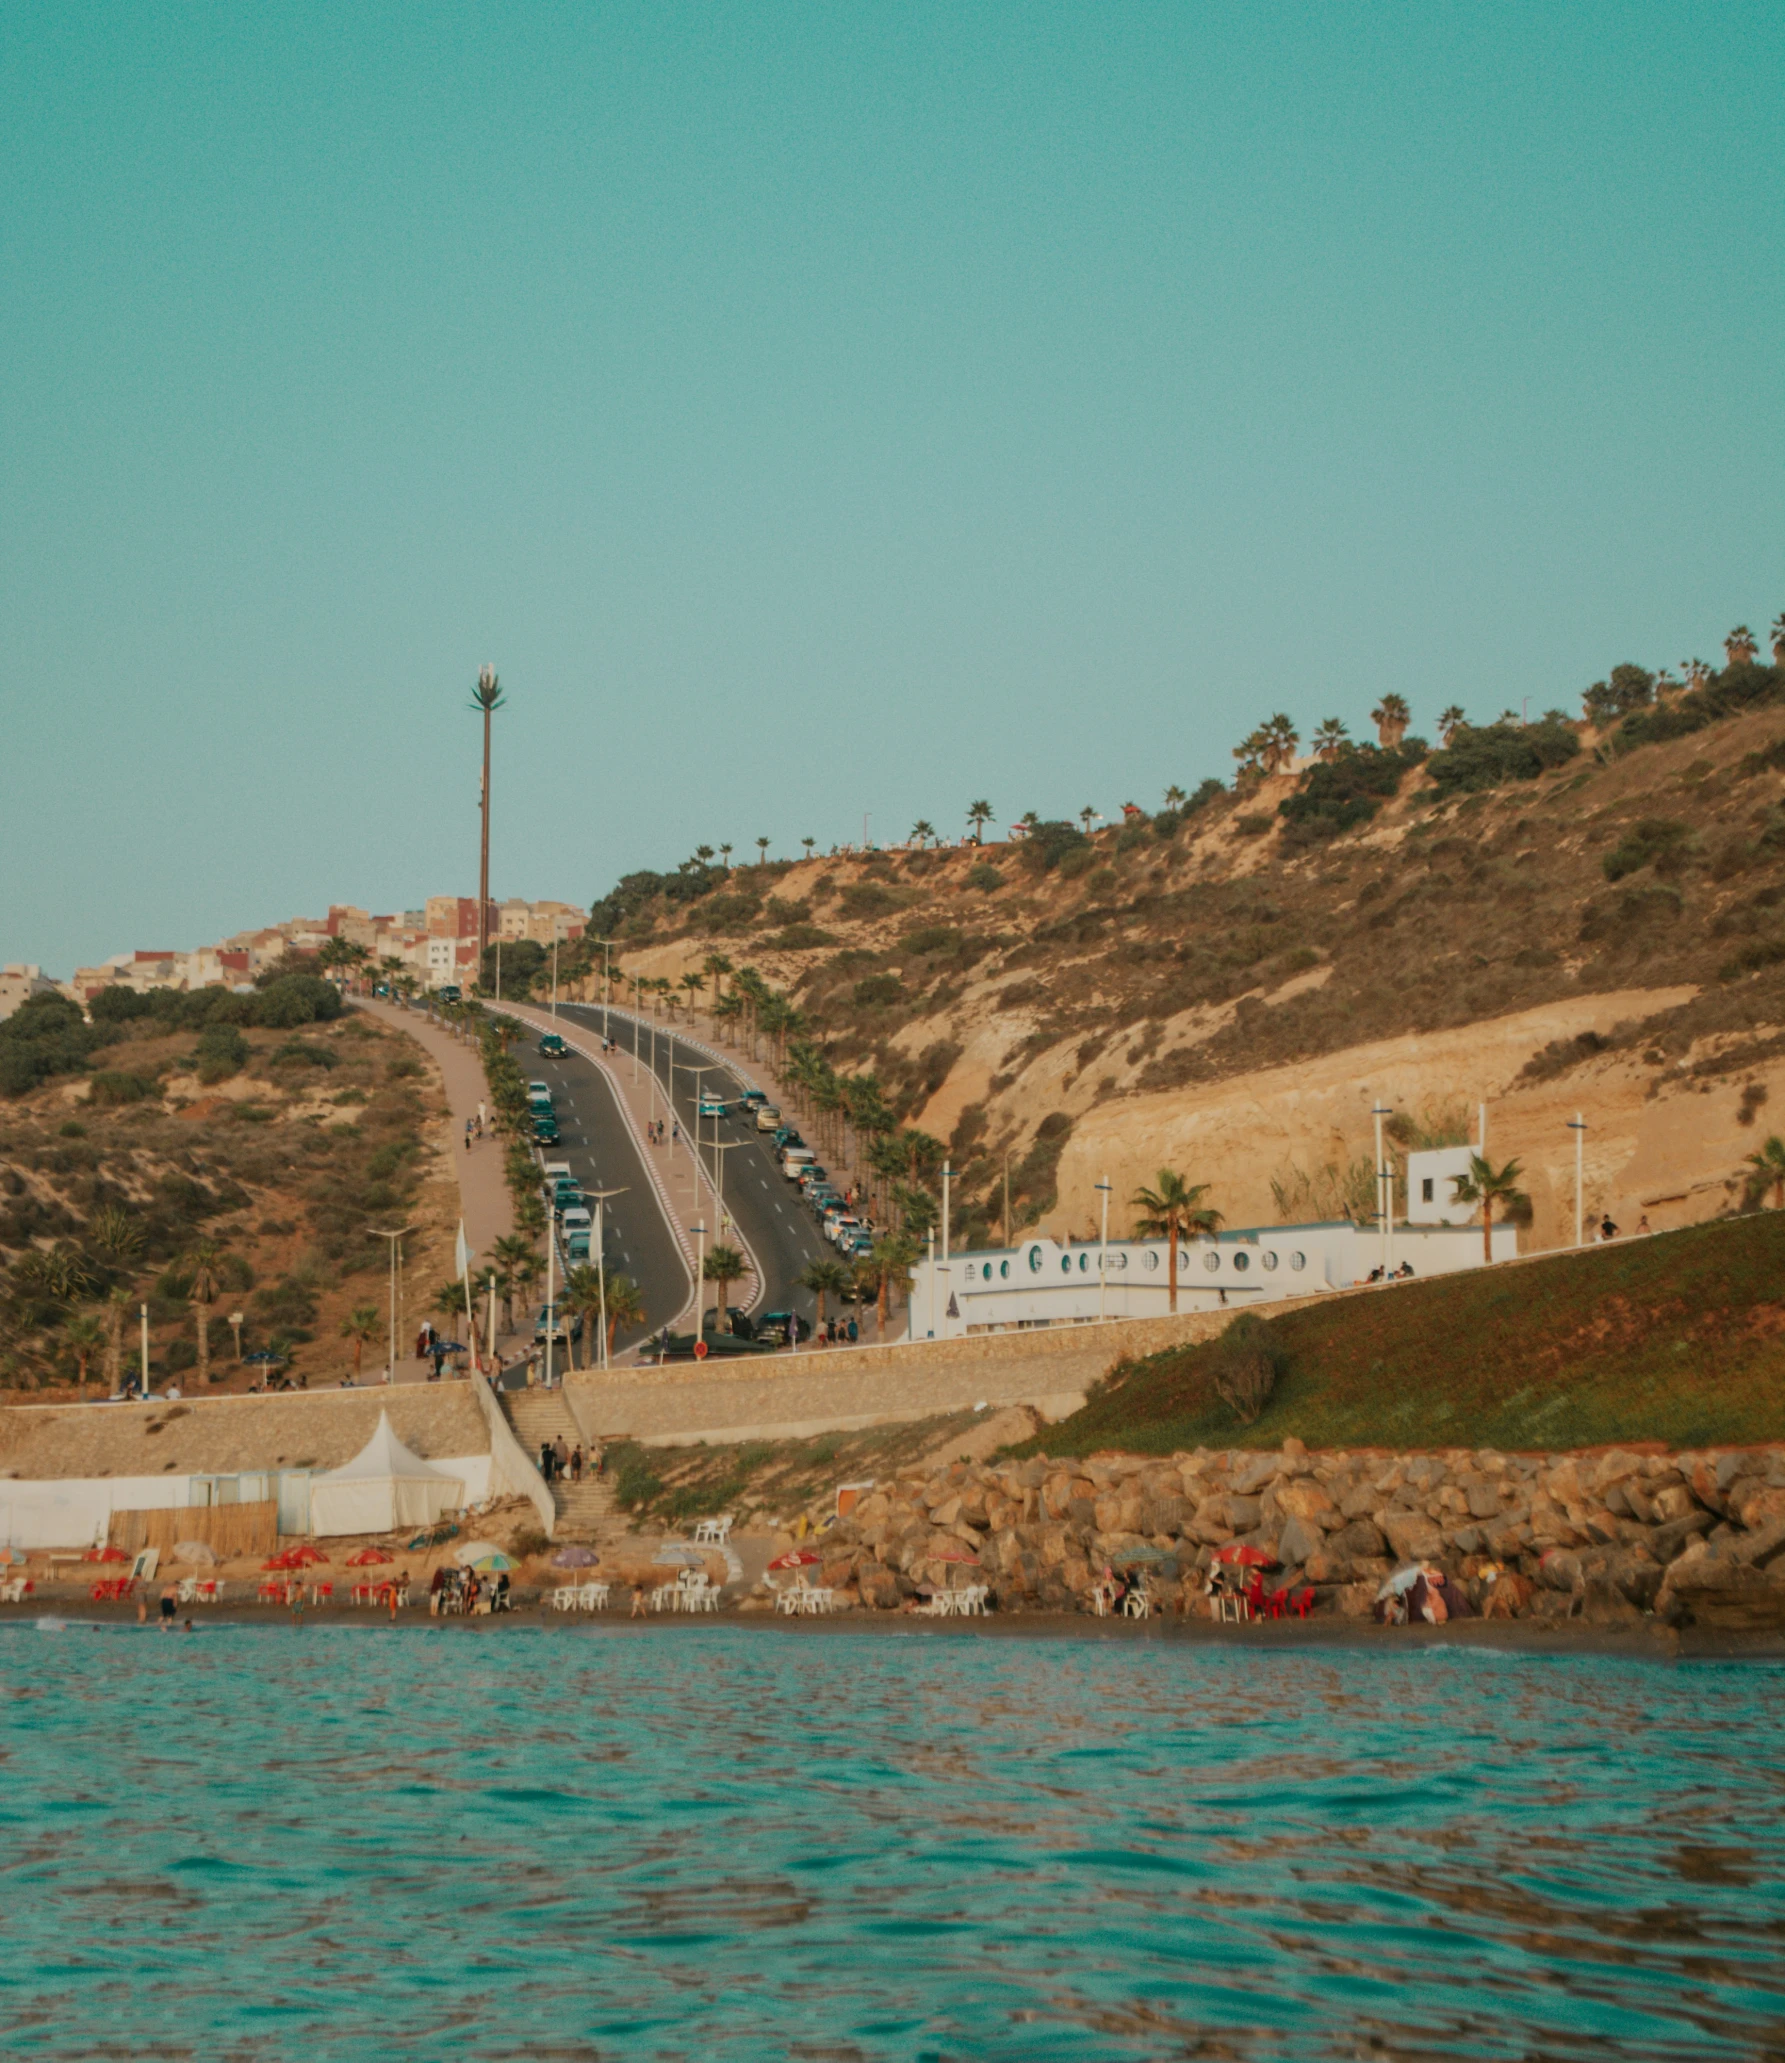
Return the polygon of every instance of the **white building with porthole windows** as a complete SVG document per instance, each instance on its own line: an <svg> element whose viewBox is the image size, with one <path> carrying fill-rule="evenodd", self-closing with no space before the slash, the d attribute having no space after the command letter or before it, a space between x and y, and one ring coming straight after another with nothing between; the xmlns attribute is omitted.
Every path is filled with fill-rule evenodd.
<svg viewBox="0 0 1785 2063"><path fill-rule="evenodd" d="M1170 1259L1164 1239L1071 1243L1036 1237L1010 1249L975 1250L924 1259L913 1272L909 1309L910 1338L937 1338L1166 1314L1170 1308ZM1178 1311L1266 1304L1384 1279L1413 1279L1486 1265L1480 1224L1400 1223L1388 1228L1342 1220L1228 1231L1178 1243ZM1494 1261L1517 1256L1517 1228L1497 1223L1491 1236Z"/></svg>

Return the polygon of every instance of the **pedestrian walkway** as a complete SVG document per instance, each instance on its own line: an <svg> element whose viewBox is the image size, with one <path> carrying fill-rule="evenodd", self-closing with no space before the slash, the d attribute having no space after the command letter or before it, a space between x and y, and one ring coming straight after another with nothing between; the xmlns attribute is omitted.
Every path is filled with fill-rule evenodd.
<svg viewBox="0 0 1785 2063"><path fill-rule="evenodd" d="M373 999L351 998L349 1002L414 1039L440 1066L450 1113L451 1146L458 1175L462 1214L474 1261L489 1256L496 1241L514 1231L512 1199L505 1180L501 1142L491 1130L467 1151L464 1143L466 1119L475 1117L487 1091L478 1050L431 1021L425 1013Z"/></svg>
<svg viewBox="0 0 1785 2063"><path fill-rule="evenodd" d="M562 1389L531 1389L502 1393L502 1401L517 1439L532 1459L537 1460L543 1442L562 1439L569 1450L583 1444L589 1465L580 1484L558 1475L549 1482L558 1520L554 1535L560 1542L577 1541L600 1548L621 1538L628 1530L624 1515L619 1512L607 1481L593 1474L593 1453L586 1443L584 1432Z"/></svg>

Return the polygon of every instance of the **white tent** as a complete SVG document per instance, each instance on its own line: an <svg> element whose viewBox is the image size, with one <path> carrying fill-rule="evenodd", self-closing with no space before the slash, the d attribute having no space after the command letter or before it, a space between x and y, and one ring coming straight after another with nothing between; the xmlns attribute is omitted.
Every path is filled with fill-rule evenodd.
<svg viewBox="0 0 1785 2063"><path fill-rule="evenodd" d="M381 1410L377 1429L362 1451L342 1467L314 1478L310 1486L311 1530L316 1535L367 1534L435 1523L444 1512L460 1508L465 1500L465 1486L459 1477L436 1470L411 1451L392 1430L386 1414Z"/></svg>

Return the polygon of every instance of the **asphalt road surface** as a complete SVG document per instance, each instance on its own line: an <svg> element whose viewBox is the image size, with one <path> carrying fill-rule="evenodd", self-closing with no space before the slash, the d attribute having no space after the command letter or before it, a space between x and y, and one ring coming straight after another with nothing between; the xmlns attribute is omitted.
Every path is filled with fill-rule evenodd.
<svg viewBox="0 0 1785 2063"><path fill-rule="evenodd" d="M625 1194L608 1198L604 1212L604 1243L608 1270L624 1272L638 1284L646 1313L646 1324L619 1329L615 1352L682 1314L690 1298L691 1272L672 1237L613 1090L599 1068L573 1052L558 1058L540 1053L537 1033L530 1030L526 1039L514 1048L514 1057L526 1080L544 1080L552 1090L560 1135L558 1145L543 1150L545 1159L566 1161L584 1190L623 1189ZM595 1343L585 1339L578 1351L587 1348L592 1356Z"/></svg>
<svg viewBox="0 0 1785 2063"><path fill-rule="evenodd" d="M797 1285L797 1277L815 1257L835 1258L794 1185L785 1179L774 1159L771 1136L755 1131L754 1119L702 1120L699 1138L708 1144L708 1166L714 1158L710 1143L716 1138L722 1150L724 1200L765 1273L764 1293L757 1311L796 1310L809 1321L815 1316L815 1296ZM730 1099L751 1083L752 1076L729 1064L714 1068L708 1057L658 1022L655 1029L655 1069L665 1097L674 1083L674 1114L685 1135L693 1124L697 1083L719 1090ZM636 1038L640 1068L650 1069L653 1057L651 1027L616 1012L611 1015L611 1034L621 1050L617 1058L630 1068ZM603 1016L600 1005L561 1005L559 1011L599 1035ZM701 1077L690 1071L696 1067L710 1070Z"/></svg>

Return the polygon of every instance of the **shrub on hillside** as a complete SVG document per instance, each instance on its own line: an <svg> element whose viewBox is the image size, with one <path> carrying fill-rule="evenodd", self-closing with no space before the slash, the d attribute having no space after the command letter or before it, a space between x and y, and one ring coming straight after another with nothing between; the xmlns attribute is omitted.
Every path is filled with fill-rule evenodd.
<svg viewBox="0 0 1785 2063"><path fill-rule="evenodd" d="M843 888L839 897L839 907L845 916L855 919L869 919L887 914L902 907L902 900L894 891L878 882L869 880L851 883Z"/></svg>
<svg viewBox="0 0 1785 2063"><path fill-rule="evenodd" d="M95 1108L119 1107L147 1100L156 1093L156 1084L151 1078L120 1070L95 1072L90 1081L89 1102Z"/></svg>
<svg viewBox="0 0 1785 2063"><path fill-rule="evenodd" d="M1334 759L1318 762L1304 778L1296 792L1279 805L1278 813L1285 823L1284 845L1292 849L1333 838L1370 820L1384 800L1394 795L1404 774L1420 764L1429 752L1423 740L1414 738L1389 751L1370 745L1344 747Z"/></svg>
<svg viewBox="0 0 1785 2063"><path fill-rule="evenodd" d="M20 1096L52 1076L83 1071L90 1054L111 1042L115 1034L108 1025L87 1025L78 1005L57 993L31 997L0 1025L0 1093Z"/></svg>
<svg viewBox="0 0 1785 2063"><path fill-rule="evenodd" d="M248 1060L250 1049L241 1032L231 1024L216 1024L206 1028L201 1034L194 1050L193 1059L198 1079L204 1084L216 1084L238 1073Z"/></svg>
<svg viewBox="0 0 1785 2063"><path fill-rule="evenodd" d="M735 934L748 930L761 914L763 905L755 898L746 894L716 894L707 899L697 907L693 921L697 928L711 935Z"/></svg>
<svg viewBox="0 0 1785 2063"><path fill-rule="evenodd" d="M884 1007L900 1001L906 992L898 978L890 974L878 974L856 982L852 991L852 1000L857 1008Z"/></svg>
<svg viewBox="0 0 1785 2063"><path fill-rule="evenodd" d="M1214 1390L1242 1424L1257 1422L1289 1360L1280 1338L1267 1321L1245 1312L1218 1338L1210 1358L1209 1374Z"/></svg>
<svg viewBox="0 0 1785 2063"><path fill-rule="evenodd" d="M765 950L812 950L837 943L835 935L812 923L796 923L788 926L782 931L764 937L759 941Z"/></svg>
<svg viewBox="0 0 1785 2063"><path fill-rule="evenodd" d="M1602 867L1608 881L1615 882L1651 864L1658 874L1678 873L1683 867L1691 844L1690 828L1682 822L1662 818L1644 818L1629 829L1618 846L1603 858Z"/></svg>
<svg viewBox="0 0 1785 2063"><path fill-rule="evenodd" d="M1560 717L1548 716L1534 724L1520 724L1504 721L1479 728L1464 726L1454 734L1450 746L1430 756L1426 769L1443 796L1494 788L1514 780L1532 780L1553 767L1559 766L1580 753L1580 741L1574 730Z"/></svg>
<svg viewBox="0 0 1785 2063"><path fill-rule="evenodd" d="M1090 841L1078 826L1066 820L1048 820L1034 825L1020 847L1021 862L1033 872L1044 873L1053 869L1070 854L1090 851Z"/></svg>
<svg viewBox="0 0 1785 2063"><path fill-rule="evenodd" d="M954 951L961 943L961 934L957 928L945 925L932 925L917 929L904 935L901 943L908 952L918 955L931 955Z"/></svg>
<svg viewBox="0 0 1785 2063"><path fill-rule="evenodd" d="M989 894L1004 886L1004 877L994 865L981 861L971 867L966 876L967 885Z"/></svg>
<svg viewBox="0 0 1785 2063"><path fill-rule="evenodd" d="M1785 668L1750 663L1728 667L1701 689L1677 702L1651 708L1640 708L1623 719L1611 741L1612 750L1620 754L1641 745L1662 742L1691 734L1719 720L1785 699Z"/></svg>

